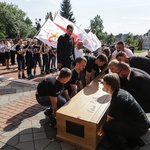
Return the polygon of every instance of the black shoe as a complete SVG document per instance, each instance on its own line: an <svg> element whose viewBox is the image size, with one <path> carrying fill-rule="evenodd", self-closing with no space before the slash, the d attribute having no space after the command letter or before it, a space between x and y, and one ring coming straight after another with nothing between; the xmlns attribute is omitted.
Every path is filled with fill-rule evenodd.
<svg viewBox="0 0 150 150"><path fill-rule="evenodd" d="M50 72L48 71L46 71L46 74L50 74Z"/></svg>
<svg viewBox="0 0 150 150"><path fill-rule="evenodd" d="M26 79L27 78L23 73L22 78L22 79Z"/></svg>
<svg viewBox="0 0 150 150"><path fill-rule="evenodd" d="M56 123L57 123L55 117L53 115L49 117L50 121L50 123L51 127L55 127Z"/></svg>
<svg viewBox="0 0 150 150"><path fill-rule="evenodd" d="M46 115L47 116L51 116L52 114L52 108L50 107L48 108L44 111L45 116Z"/></svg>
<svg viewBox="0 0 150 150"><path fill-rule="evenodd" d="M19 79L21 79L21 75L19 73L18 78Z"/></svg>

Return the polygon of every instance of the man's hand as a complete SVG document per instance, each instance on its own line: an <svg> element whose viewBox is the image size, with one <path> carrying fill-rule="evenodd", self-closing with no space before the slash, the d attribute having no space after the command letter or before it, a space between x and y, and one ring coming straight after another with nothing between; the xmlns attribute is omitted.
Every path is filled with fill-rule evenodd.
<svg viewBox="0 0 150 150"><path fill-rule="evenodd" d="M58 63L57 65L58 69L61 69L62 67L62 63Z"/></svg>

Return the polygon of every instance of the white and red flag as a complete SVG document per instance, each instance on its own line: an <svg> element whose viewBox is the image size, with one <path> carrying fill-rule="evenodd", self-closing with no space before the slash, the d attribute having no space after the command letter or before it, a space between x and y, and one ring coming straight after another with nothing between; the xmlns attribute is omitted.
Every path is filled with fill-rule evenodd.
<svg viewBox="0 0 150 150"><path fill-rule="evenodd" d="M57 41L60 35L64 34L66 33L62 30L55 24L49 19L48 19L41 29L39 33L36 37L36 38L50 46L55 47L53 48L57 48Z"/></svg>

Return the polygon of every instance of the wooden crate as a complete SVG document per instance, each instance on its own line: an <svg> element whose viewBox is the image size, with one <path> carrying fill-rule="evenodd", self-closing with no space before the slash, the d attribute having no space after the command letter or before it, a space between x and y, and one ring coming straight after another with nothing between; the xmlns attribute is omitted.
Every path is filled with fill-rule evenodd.
<svg viewBox="0 0 150 150"><path fill-rule="evenodd" d="M106 119L106 113L110 104L110 99L111 99L110 95L103 90L103 85L99 82L98 82L100 77L97 77L96 79L92 81L90 85L82 90L76 95L67 103L56 112L57 122L57 137L61 139L76 145L83 147L83 148L92 150L96 149L96 148L98 144L98 137L97 132L99 131Z"/></svg>

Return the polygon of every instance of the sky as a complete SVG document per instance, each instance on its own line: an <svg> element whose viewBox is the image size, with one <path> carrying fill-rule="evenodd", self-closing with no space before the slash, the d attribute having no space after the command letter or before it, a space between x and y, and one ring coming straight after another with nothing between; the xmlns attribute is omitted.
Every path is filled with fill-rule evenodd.
<svg viewBox="0 0 150 150"><path fill-rule="evenodd" d="M104 28L103 32L111 33L115 35L121 33L125 34L130 32L134 34L143 34L147 33L150 28L150 0L89 0L70 0L72 6L72 10L78 26L82 26L82 28L88 28L90 25L90 20L94 18L98 13L103 21ZM53 15L60 10L60 5L62 2L62 0L5 0L5 2L10 4L11 3L18 5L19 8L23 10L32 21L35 26L35 18L39 19L40 17L41 21L41 25L42 24L44 23L46 14L51 11ZM0 2L4 2L4 0L0 0Z"/></svg>

